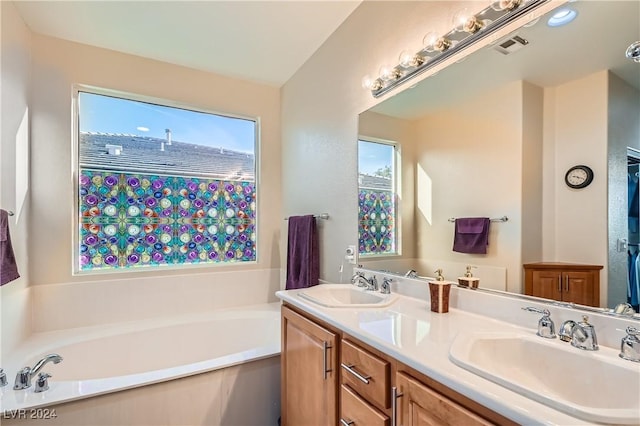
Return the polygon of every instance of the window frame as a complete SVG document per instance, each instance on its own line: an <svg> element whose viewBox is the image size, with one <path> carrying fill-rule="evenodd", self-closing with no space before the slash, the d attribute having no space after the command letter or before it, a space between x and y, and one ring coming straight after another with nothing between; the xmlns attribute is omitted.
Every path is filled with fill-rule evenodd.
<svg viewBox="0 0 640 426"><path fill-rule="evenodd" d="M260 238L260 170L261 122L260 117L255 117L232 113L222 113L208 108L162 98L84 84L72 84L71 113L71 180L73 195L71 245L71 276L80 276L104 275L133 273L140 274L174 270L182 271L212 268L229 268L255 265L259 264L260 258L259 242ZM255 239L255 260L240 262L189 263L132 268L113 268L82 270L78 261L80 254L79 240L80 234L79 213L80 187L79 183L80 167L80 109L79 96L81 92L112 97L162 106L231 118L251 121L255 122L254 143L254 161L255 215L254 231ZM183 177L202 177L195 174L188 174ZM159 175L163 173L154 173Z"/></svg>
<svg viewBox="0 0 640 426"><path fill-rule="evenodd" d="M395 252L387 253L363 254L359 252L359 245L360 235L358 226L358 256L367 259L397 257L402 256L402 247L401 216L401 195L402 182L401 179L402 163L401 146L399 142L360 134L358 137L358 143L363 142L374 143L391 146L393 149L392 191L395 198L395 213L394 217L395 233ZM358 165L357 175L359 179L360 171ZM358 194L360 191L360 184L358 180ZM358 207L358 223L360 219ZM358 163L359 161L359 150L358 152Z"/></svg>

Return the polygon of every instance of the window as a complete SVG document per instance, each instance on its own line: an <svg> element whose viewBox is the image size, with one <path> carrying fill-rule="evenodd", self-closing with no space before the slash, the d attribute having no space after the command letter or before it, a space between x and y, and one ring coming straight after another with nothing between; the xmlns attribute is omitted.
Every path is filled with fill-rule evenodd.
<svg viewBox="0 0 640 426"><path fill-rule="evenodd" d="M388 142L376 142L369 140L359 140L358 162L359 174L359 211L358 224L359 252L361 256L376 255L398 254L397 245L397 215L396 150L396 146Z"/></svg>
<svg viewBox="0 0 640 426"><path fill-rule="evenodd" d="M256 261L256 156L257 124L255 120L231 117L84 91L78 93L78 193L77 271L128 270L176 265L211 264Z"/></svg>

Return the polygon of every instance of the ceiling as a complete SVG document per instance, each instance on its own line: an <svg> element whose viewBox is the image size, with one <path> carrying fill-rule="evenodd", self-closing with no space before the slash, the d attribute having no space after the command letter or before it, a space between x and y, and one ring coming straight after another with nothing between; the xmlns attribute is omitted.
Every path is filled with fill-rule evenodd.
<svg viewBox="0 0 640 426"><path fill-rule="evenodd" d="M182 0L162 1L14 1L15 5L28 27L36 33L162 61L227 76L280 87L288 80L360 4L361 0L310 1L306 0L266 1L186 1Z"/></svg>
<svg viewBox="0 0 640 426"><path fill-rule="evenodd" d="M627 1L585 1L568 3L578 12L577 18L567 26L552 28L545 23L551 13L543 17L533 26L521 28L493 45L498 45L507 38L518 34L530 43L521 50L505 55L490 46L480 50L431 77L375 106L372 111L400 118L416 119L432 111L491 90L512 81L524 80L541 87L552 87L606 69L610 70L631 85L640 90L640 64L625 58L625 51L632 42L640 39L640 0Z"/></svg>

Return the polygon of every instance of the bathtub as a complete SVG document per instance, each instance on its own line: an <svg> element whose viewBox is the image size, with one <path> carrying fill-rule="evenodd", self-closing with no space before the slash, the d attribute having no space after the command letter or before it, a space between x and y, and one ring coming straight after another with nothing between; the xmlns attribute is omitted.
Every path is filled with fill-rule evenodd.
<svg viewBox="0 0 640 426"><path fill-rule="evenodd" d="M205 418L195 419L193 424L200 423L215 424L216 409L224 411L227 404L223 399L234 393L233 385L239 381L257 398L268 398L267 405L275 417L254 424L276 423L279 404L280 306L278 302L206 313L105 326L40 333L36 333L7 359L1 360L10 385L0 388L0 406L3 423L14 420L20 424L54 413L57 417L47 419L47 424L73 424L74 415L86 408L76 424L87 423L87 416L91 416L91 424L136 424L133 418L106 418L103 423L93 420L96 412L108 415L118 397L110 395L106 405L111 409L96 409L96 402L82 405L82 400L92 397L140 388L137 394L128 394L122 399L141 398L144 405L144 393L157 393L167 402L148 402L151 410L165 409L166 413L156 413L164 424L169 424L167 417L176 417L176 424L192 424L183 417L177 416L171 405L186 405L191 412L201 410ZM31 366L47 353L56 353L64 357L60 364L47 364L42 370L51 374L49 391L34 393L35 377L30 389L15 392L12 387L16 371L25 366ZM151 385L202 374L207 373L209 378L192 378L190 382L181 382L174 397L166 388L172 384L163 384L163 391L145 390ZM139 424L154 424L149 412L140 418ZM219 424L234 424L229 417L219 416ZM195 400L204 400L205 407L199 408L192 406ZM264 386L264 395L257 395L256 388ZM131 410L140 411L140 404L133 404ZM179 404L177 400L184 396L186 400ZM67 415L64 408L68 406L72 406ZM122 416L120 407L117 415Z"/></svg>

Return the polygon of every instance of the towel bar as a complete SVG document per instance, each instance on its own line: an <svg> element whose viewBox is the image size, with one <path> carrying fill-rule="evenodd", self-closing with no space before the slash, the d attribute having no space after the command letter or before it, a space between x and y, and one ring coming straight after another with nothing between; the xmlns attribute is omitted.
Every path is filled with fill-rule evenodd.
<svg viewBox="0 0 640 426"><path fill-rule="evenodd" d="M506 222L509 220L507 216L503 216L499 218L491 218L490 221L493 222ZM448 219L448 221L454 223L456 220L456 218L452 217Z"/></svg>
<svg viewBox="0 0 640 426"><path fill-rule="evenodd" d="M326 220L328 220L330 216L329 215L328 213L323 213L319 215L313 215L314 218L318 218ZM289 220L289 218L287 217L285 217L284 220Z"/></svg>

